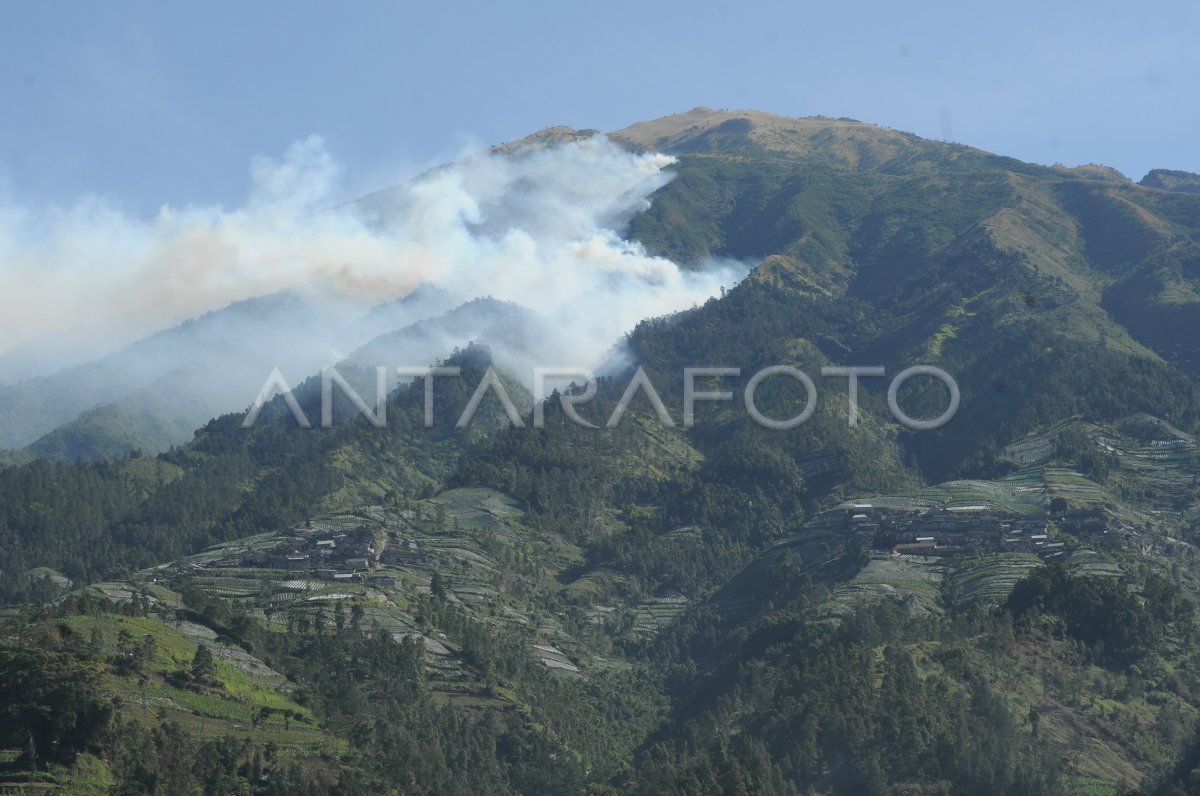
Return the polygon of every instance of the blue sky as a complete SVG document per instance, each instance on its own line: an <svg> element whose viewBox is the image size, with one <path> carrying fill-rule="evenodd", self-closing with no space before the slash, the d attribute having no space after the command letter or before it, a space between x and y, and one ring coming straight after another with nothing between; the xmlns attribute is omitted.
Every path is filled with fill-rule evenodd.
<svg viewBox="0 0 1200 796"><path fill-rule="evenodd" d="M552 124L610 129L702 105L800 115L848 116L1043 163L1104 162L1137 179L1152 167L1200 170L1200 3L1169 2L1143 7L1127 3L861 3L744 2L715 4L571 3L247 3L69 2L8 0L0 27L0 191L28 205L69 202L81 194L100 193L145 216L162 204L237 203L246 194L251 157L278 154L306 135L319 133L347 172L349 193L383 186L471 146L498 143Z"/></svg>

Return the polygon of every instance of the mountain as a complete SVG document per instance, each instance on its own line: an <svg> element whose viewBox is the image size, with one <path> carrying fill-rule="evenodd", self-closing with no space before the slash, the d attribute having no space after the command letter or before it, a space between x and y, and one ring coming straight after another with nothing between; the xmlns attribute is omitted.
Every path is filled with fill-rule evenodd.
<svg viewBox="0 0 1200 796"><path fill-rule="evenodd" d="M433 426L426 425L423 381L404 382L388 394L386 428L375 428L338 398L333 428L300 428L282 397L269 401L250 430L239 413L218 416L169 453L71 465L37 461L0 468L0 596L15 607L0 632L0 692L16 707L0 736L15 783L46 777L78 787L94 779L151 791L168 777L184 790L284 792L929 794L1194 793L1199 755L1200 419L1193 345L1199 196L1137 185L1105 167L1044 167L853 121L699 109L611 133L623 147L672 153L675 175L630 222L628 233L649 251L692 266L718 256L757 264L743 282L691 310L642 321L613 351L579 415L603 427L640 367L663 401L669 425L641 395L612 430L573 423L558 397L583 397L583 386L560 387L538 428L522 371L529 353L561 341L557 323L514 304L485 298L391 329L340 359L349 381L369 396L374 366L439 362L462 372L432 380ZM960 412L938 431L913 431L896 422L886 400L889 377L914 363L944 367L961 388ZM753 373L778 364L804 370L818 389L811 418L784 432L751 421L744 391ZM698 403L693 427L684 422L684 367L739 367L721 381L733 400ZM793 416L807 400L794 382L763 381L754 406L769 418ZM848 381L819 375L824 366L885 365L888 378L862 378L860 424L847 422ZM897 398L910 415L933 417L946 405L943 389L913 380ZM522 422L514 427L496 395L483 397L475 424L457 425L489 371L513 399ZM579 140L590 132L557 127L493 151L496 158ZM320 416L320 379L311 375L294 393L308 419ZM56 703L69 705L78 723L30 721Z"/></svg>
<svg viewBox="0 0 1200 796"><path fill-rule="evenodd" d="M1191 172L1163 169L1153 169L1141 180L1139 184L1149 188L1188 193L1200 193L1200 175Z"/></svg>
<svg viewBox="0 0 1200 796"><path fill-rule="evenodd" d="M456 303L446 291L434 285L422 283L403 297L377 305L351 325L344 335L347 341L371 341L381 336L422 320L440 315L453 309Z"/></svg>
<svg viewBox="0 0 1200 796"><path fill-rule="evenodd" d="M139 341L104 359L0 388L0 446L25 448L35 456L58 460L118 458L135 449L155 454L191 439L193 430L213 416L248 406L274 366L296 381L338 360L345 351L386 332L442 312L450 306L449 300L433 287L423 287L404 297L365 311L356 303L311 291L292 291L240 302Z"/></svg>
<svg viewBox="0 0 1200 796"><path fill-rule="evenodd" d="M492 353L511 370L516 372L516 366L536 357L539 341L550 333L547 323L534 312L514 303L481 297L419 322L395 327L387 333L378 335L351 352L343 364L369 368L385 365L393 368L398 366L423 367L457 348L466 348L471 341L486 340L498 349Z"/></svg>
<svg viewBox="0 0 1200 796"><path fill-rule="evenodd" d="M773 302L789 336L806 337L841 364L886 365L891 373L913 363L936 362L953 373L963 391L963 407L952 434L931 434L912 442L927 474L941 479L975 456L989 457L997 446L1062 417L1081 413L1111 418L1145 410L1190 427L1197 420L1194 349L1185 342L1197 308L1193 263L1199 205L1192 196L1142 188L1112 173L1039 167L960 146L927 141L849 120L787 119L763 114L698 110L614 132L613 140L640 147L664 147L678 157L677 178L657 193L651 209L635 218L631 232L651 250L685 261L720 255L761 261L753 276L730 294L737 303ZM738 315L737 332L751 341L767 333L754 327L758 314ZM733 323L731 302L699 311L726 315L718 322Z"/></svg>
<svg viewBox="0 0 1200 796"><path fill-rule="evenodd" d="M23 447L60 424L69 421L82 412L126 397L175 372L204 361L210 373L216 360L226 358L232 366L238 367L244 359L233 356L250 341L267 337L276 327L288 338L296 318L312 308L304 297L298 294L282 294L235 304L140 341L99 361L67 369L53 375L25 381L2 388L3 433L0 442L4 447Z"/></svg>

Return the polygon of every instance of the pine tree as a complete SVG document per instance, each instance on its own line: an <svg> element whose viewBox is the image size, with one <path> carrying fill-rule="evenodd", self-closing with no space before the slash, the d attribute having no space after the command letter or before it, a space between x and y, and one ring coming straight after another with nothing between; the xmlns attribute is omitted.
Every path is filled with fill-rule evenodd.
<svg viewBox="0 0 1200 796"><path fill-rule="evenodd" d="M201 682L211 677L215 674L215 661L210 651L203 644L197 647L191 668L191 674L193 679Z"/></svg>

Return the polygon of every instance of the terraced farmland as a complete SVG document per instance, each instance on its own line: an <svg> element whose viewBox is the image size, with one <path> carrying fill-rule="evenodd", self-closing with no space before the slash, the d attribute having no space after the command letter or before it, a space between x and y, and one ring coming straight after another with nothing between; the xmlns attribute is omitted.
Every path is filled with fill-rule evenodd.
<svg viewBox="0 0 1200 796"><path fill-rule="evenodd" d="M864 603L887 598L904 599L913 610L923 613L941 613L941 586L946 565L944 559L915 556L897 556L886 554L872 554L867 565L848 580L836 585L832 593L832 599L827 609L830 616L842 616Z"/></svg>
<svg viewBox="0 0 1200 796"><path fill-rule="evenodd" d="M927 509L937 506L949 507L971 505L983 505L1012 512L1027 513L1044 511L1048 501L1045 482L1041 471L1035 468L1018 472L1001 479L993 480L956 480L911 491L903 495L881 495L861 498L845 503L842 507L848 507L856 503L869 503L874 506L901 509Z"/></svg>
<svg viewBox="0 0 1200 796"><path fill-rule="evenodd" d="M603 612L585 607L607 589L589 591L587 578L578 585L556 581L560 572L580 561L580 551L559 538L533 535L524 524L522 508L507 496L488 488L449 489L432 498L397 507L366 507L356 513L313 518L302 530L302 538L355 533L364 525L384 528L394 545L416 544L410 564L402 557L374 567L360 579L334 582L315 578L312 563L293 570L243 565L246 556L294 546L299 537L286 529L212 547L194 556L141 572L130 580L99 584L92 588L116 602L129 601L139 594L154 594L159 603L179 605L178 592L185 584L249 611L272 628L283 632L293 622L321 623L327 627L347 618L353 605L363 626L386 629L395 638L420 638L425 645L426 677L432 692L452 701L477 698L482 687L454 644L430 624L421 607L429 598L434 573L439 576L445 600L477 621L509 634L515 630L527 638L531 657L560 676L576 678L613 667L568 630L569 621L612 622L639 637L657 633L686 607L686 599L667 595L614 606ZM582 603L574 619L536 605L533 597L559 591ZM693 529L680 529L676 536L683 541L696 535ZM502 703L504 697L485 697Z"/></svg>
<svg viewBox="0 0 1200 796"><path fill-rule="evenodd" d="M1002 553L954 561L947 568L944 590L946 602L954 608L964 608L973 604L1001 604L1007 599L1014 585L1034 569L1044 565L1036 555L1022 553Z"/></svg>
<svg viewBox="0 0 1200 796"><path fill-rule="evenodd" d="M1183 523L1187 510L1196 503L1196 491L1200 484L1200 445L1194 437L1162 421L1147 415L1136 415L1108 426L1076 420L1059 424L1038 434L1011 444L1004 449L1002 458L1023 467L1044 472L1050 497L1062 497L1077 504L1121 501L1143 514L1154 513L1158 520L1174 524ZM1063 435L1073 436L1073 447L1083 438L1095 456L1107 463L1107 472L1096 475L1106 482L1100 485L1060 459L1064 456Z"/></svg>

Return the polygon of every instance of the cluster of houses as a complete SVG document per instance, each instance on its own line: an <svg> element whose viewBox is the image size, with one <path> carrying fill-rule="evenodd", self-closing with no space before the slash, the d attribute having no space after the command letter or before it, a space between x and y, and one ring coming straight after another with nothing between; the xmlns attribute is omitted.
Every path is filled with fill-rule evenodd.
<svg viewBox="0 0 1200 796"><path fill-rule="evenodd" d="M239 562L239 566L310 572L318 579L334 581L360 581L379 566L388 564L427 569L433 569L436 563L435 556L422 548L418 540L393 537L382 529L362 525L352 531L313 531L306 529L293 529L287 533L285 541L273 550L253 552L245 556ZM384 580L395 580L384 575Z"/></svg>
<svg viewBox="0 0 1200 796"><path fill-rule="evenodd" d="M1060 526L1066 531L1077 534L1094 533L1106 533L1114 522L1120 529L1125 525L1111 512L1101 508L1091 507L1089 508L1066 508L1053 512L1053 516Z"/></svg>
<svg viewBox="0 0 1200 796"><path fill-rule="evenodd" d="M921 508L878 507L865 503L856 503L827 517L826 524L838 526L860 545L870 549L890 551L899 555L949 556L985 552L1030 552L1047 559L1061 557L1067 552L1065 542L1051 538L1051 519L1064 530L1076 533L1106 533L1110 519L1103 510L1094 508L1065 509L1052 513L1021 513L1005 511L986 505L975 505Z"/></svg>

